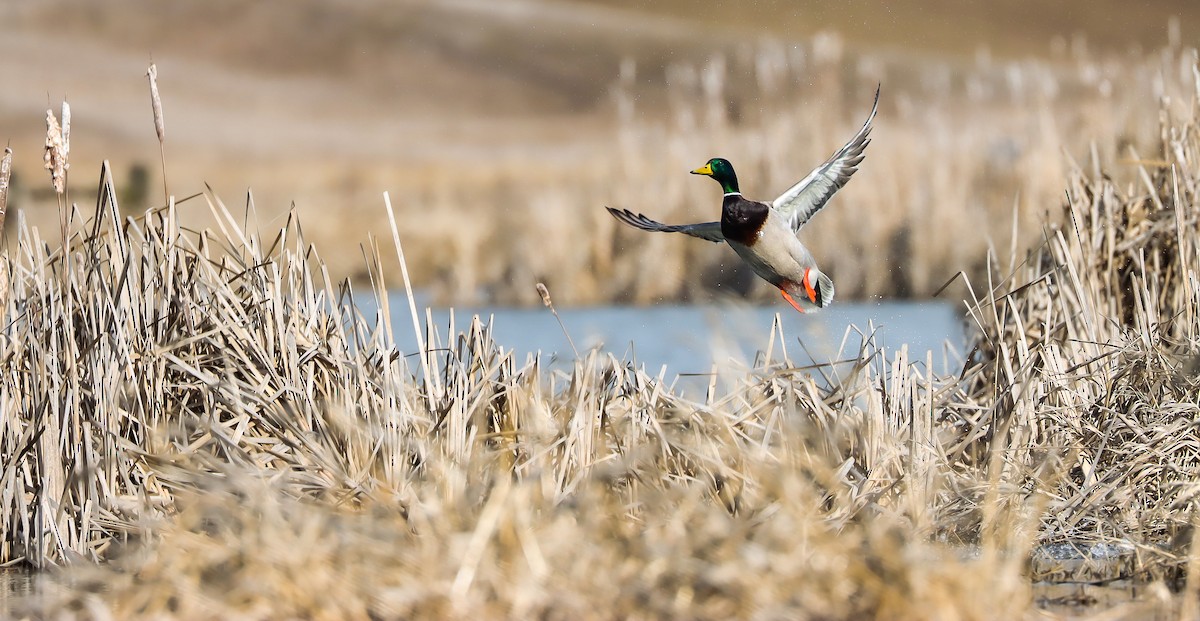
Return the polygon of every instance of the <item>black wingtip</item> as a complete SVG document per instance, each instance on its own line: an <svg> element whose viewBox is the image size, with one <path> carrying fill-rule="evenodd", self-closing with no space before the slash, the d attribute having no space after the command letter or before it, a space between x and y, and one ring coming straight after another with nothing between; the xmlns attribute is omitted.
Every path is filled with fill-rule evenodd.
<svg viewBox="0 0 1200 621"><path fill-rule="evenodd" d="M640 215L626 209L621 209L605 206L609 213L615 217L622 220L635 219Z"/></svg>
<svg viewBox="0 0 1200 621"><path fill-rule="evenodd" d="M608 206L604 208L615 218L620 221L628 223L631 218L634 218L634 214L626 209L619 209Z"/></svg>
<svg viewBox="0 0 1200 621"><path fill-rule="evenodd" d="M619 209L605 206L605 209L616 219L621 222L639 229L648 230L640 224L640 220L645 220L645 216L633 212L627 209Z"/></svg>

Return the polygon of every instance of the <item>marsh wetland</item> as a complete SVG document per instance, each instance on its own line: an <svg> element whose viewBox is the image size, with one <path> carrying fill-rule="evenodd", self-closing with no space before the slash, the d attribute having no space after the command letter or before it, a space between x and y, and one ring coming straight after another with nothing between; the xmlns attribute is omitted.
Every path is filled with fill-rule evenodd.
<svg viewBox="0 0 1200 621"><path fill-rule="evenodd" d="M99 111L56 105L46 113L45 159L14 148L0 163L0 213L6 213L0 313L0 613L12 618L165 619L661 618L866 619L1196 618L1200 613L1200 571L1195 532L1200 445L1200 66L1176 22L1161 46L1113 54L1068 45L1057 59L940 61L849 49L825 34L794 44L692 50L656 70L634 61L613 68L611 142L579 145L596 167L539 168L497 160L488 180L462 183L439 166L399 168L415 186L364 169L320 212L301 205L282 210L252 192L226 194L187 176L149 174L150 191L126 194L119 165L70 159ZM748 174L772 189L825 158L883 81L878 133L862 170L804 235L838 281L839 301L818 315L799 316L712 247L619 229L602 207L609 202L678 219L716 206L712 186L690 187L685 172L719 148L746 161ZM153 81L152 169L171 172L171 91ZM648 19L629 35L691 33L678 22ZM43 191L24 173L19 200L8 172L49 165ZM22 8L23 36L0 41L0 49L25 42L45 15ZM530 73L553 84L570 77L547 59ZM484 22L471 3L436 3L409 11L463 11ZM150 14L119 26L131 40L157 23ZM323 3L307 3L288 19L329 16ZM574 24L573 3L554 3L547 14ZM383 186L369 205L359 199L373 180ZM628 16L617 3L589 16ZM446 43L460 56L479 41ZM362 26L368 48L378 31Z"/></svg>

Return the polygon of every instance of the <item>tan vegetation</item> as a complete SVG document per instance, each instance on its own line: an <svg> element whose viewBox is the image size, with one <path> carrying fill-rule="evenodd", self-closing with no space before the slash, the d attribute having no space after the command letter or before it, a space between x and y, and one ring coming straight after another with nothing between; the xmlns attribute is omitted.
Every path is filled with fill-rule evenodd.
<svg viewBox="0 0 1200 621"><path fill-rule="evenodd" d="M427 325L421 352L397 352L383 284L392 249L372 244L366 260L379 314L366 317L294 219L265 234L246 227L212 192L202 196L217 227L196 232L181 227L176 203L122 221L110 172L103 170L95 214L69 213L66 255L24 222L12 253L0 379L0 561L64 567L59 591L25 603L28 615L100 618L731 618L1018 618L1033 612L1033 581L1054 573L1027 562L1048 543L1113 544L1137 551L1124 577L1148 581L1154 594L1181 587L1186 615L1200 585L1190 572L1198 432L1197 258L1200 254L1200 69L1192 55L1188 99L1163 106L1156 145L1141 153L1129 184L1103 172L1099 155L1087 167L1072 166L1061 218L1050 219L1030 253L987 254L985 278L966 281L974 346L958 377L932 377L931 363L864 344L852 365L797 369L780 352L778 334L755 369L721 369L704 400L687 400L632 362L589 351L565 374L508 354L477 318L461 330ZM1132 618L1173 611L1166 594L1107 613ZM402 216L391 229L408 251Z"/></svg>
<svg viewBox="0 0 1200 621"><path fill-rule="evenodd" d="M856 47L876 46L941 55L971 56L984 47L1006 57L1042 56L1053 46L1066 46L1070 39L1082 38L1098 50L1123 52L1131 48L1152 49L1160 47L1168 19L1174 19L1182 41L1191 41L1200 35L1200 6L1177 0L1148 0L1135 11L1119 0L1100 0L1084 5L1068 1L1050 5L1032 0L1010 0L998 3L985 0L931 1L883 4L873 0L846 0L837 4L815 0L795 0L782 5L772 2L712 3L701 0L664 0L650 4L632 0L583 0L594 5L627 7L662 16L684 16L715 28L736 27L748 36L769 32L778 36L811 37L822 31L836 30Z"/></svg>

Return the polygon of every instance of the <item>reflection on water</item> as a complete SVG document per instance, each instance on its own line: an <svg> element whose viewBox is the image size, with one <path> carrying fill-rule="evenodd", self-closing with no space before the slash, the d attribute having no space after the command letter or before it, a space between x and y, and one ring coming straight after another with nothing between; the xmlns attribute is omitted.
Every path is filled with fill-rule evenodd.
<svg viewBox="0 0 1200 621"><path fill-rule="evenodd" d="M21 612L17 608L22 603L35 595L35 589L47 580L38 579L39 574L29 570L18 568L0 568L0 619L7 619L14 618Z"/></svg>
<svg viewBox="0 0 1200 621"><path fill-rule="evenodd" d="M875 344L893 350L907 344L910 360L923 362L931 351L936 372L956 372L964 341L962 323L951 304L936 302L892 302L859 304L838 304L816 313L802 315L787 307L707 306L601 307L559 310L567 332L580 352L598 346L621 357L632 357L655 374L665 364L670 378L677 374L710 373L714 362L721 365L734 361L753 363L756 353L769 347L773 320L779 315L784 338L775 340L773 357L778 361L781 346L795 365L824 363L855 356L864 334L875 334ZM492 320L495 342L515 352L520 360L534 351L566 361L574 358L570 343L549 309L455 308L456 329L462 331L475 313ZM395 295L390 301L394 332L404 354L417 350L411 317L405 296ZM444 333L449 322L449 309L432 310L436 326Z"/></svg>

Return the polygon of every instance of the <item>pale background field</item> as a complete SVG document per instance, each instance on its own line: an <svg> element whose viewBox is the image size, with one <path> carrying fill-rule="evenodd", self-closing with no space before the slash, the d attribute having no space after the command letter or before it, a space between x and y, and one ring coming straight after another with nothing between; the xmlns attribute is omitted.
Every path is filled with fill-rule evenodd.
<svg viewBox="0 0 1200 621"><path fill-rule="evenodd" d="M1192 43L1200 32L1200 5L1190 2L930 2L916 4L791 2L720 3L555 0L362 2L331 0L178 2L58 0L0 5L6 33L0 41L0 137L12 143L18 177L13 206L44 229L56 230L58 217L41 162L45 108L67 98L74 112L71 196L87 211L101 159L111 159L131 214L163 201L144 71L151 58L158 64L167 126L167 175L178 199L200 192L207 181L229 205L243 204L250 189L264 230L280 228L292 203L336 277L365 275L360 243L387 225L380 194L391 190L417 285L443 304L534 303L533 282L545 280L560 304L710 300L726 291L768 299L773 293L740 270L727 248L618 229L601 206L625 206L664 220L712 219L716 212L716 187L685 173L715 154L732 158L751 197L771 198L839 147L866 115L875 83L884 84L875 142L860 173L804 236L837 280L841 299L927 296L960 269L979 275L988 244L1007 249L1014 218L1024 240L1040 228L1044 212L1056 212L1071 157L1085 166L1090 142L1105 156L1131 158L1128 148L1154 142L1157 96L1171 93L1157 76L1169 62L1162 47ZM141 197L126 177L140 164L150 176ZM203 225L208 211L197 207L181 214Z"/></svg>

